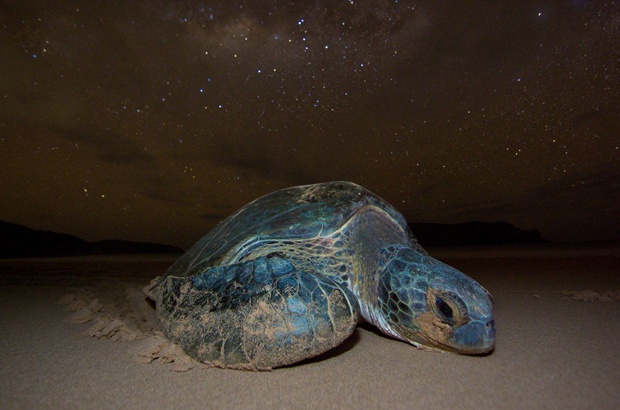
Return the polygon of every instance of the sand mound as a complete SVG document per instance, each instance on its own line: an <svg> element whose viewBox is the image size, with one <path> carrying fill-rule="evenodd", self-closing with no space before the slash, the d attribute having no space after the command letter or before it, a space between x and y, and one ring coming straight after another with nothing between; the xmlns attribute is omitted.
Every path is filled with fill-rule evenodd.
<svg viewBox="0 0 620 410"><path fill-rule="evenodd" d="M566 291L559 292L564 295L569 296L572 300L579 301L587 301L610 302L620 300L620 290L607 291L600 293L591 290L573 291Z"/></svg>
<svg viewBox="0 0 620 410"><path fill-rule="evenodd" d="M65 320L70 323L93 323L84 333L87 337L123 342L137 342L136 347L132 351L137 361L143 363L150 363L154 361L170 364L173 371L187 371L200 364L186 355L180 347L168 341L159 330L157 317L154 307L139 287L122 282L109 280L101 282L93 286L78 288L71 292L64 295L58 300L59 304L66 305L66 310L74 312Z"/></svg>

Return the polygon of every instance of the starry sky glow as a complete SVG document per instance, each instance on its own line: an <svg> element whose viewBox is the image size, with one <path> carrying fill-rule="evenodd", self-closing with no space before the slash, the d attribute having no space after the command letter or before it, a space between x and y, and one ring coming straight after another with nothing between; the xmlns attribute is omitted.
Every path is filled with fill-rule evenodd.
<svg viewBox="0 0 620 410"><path fill-rule="evenodd" d="M349 180L363 185L392 203L412 222L508 221L523 229L539 229L546 238L561 241L620 239L620 2L573 0L457 2L379 0L277 1L24 1L6 0L0 8L0 219L33 227L71 233L89 240L111 238L158 242L187 247L225 217L256 197L287 186L334 180Z"/></svg>

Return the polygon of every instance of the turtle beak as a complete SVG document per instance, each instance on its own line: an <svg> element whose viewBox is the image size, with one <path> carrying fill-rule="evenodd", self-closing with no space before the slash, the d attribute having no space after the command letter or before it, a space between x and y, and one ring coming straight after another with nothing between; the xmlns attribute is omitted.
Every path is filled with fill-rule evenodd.
<svg viewBox="0 0 620 410"><path fill-rule="evenodd" d="M493 318L486 322L480 321L473 321L455 329L450 341L459 353L475 355L489 353L494 349L495 339L495 324Z"/></svg>

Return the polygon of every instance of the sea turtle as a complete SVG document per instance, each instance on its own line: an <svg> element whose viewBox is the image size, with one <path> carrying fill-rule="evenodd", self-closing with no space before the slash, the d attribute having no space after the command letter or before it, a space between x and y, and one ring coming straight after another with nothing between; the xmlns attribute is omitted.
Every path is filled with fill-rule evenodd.
<svg viewBox="0 0 620 410"><path fill-rule="evenodd" d="M221 222L174 263L163 277L155 278L145 290L155 302L164 335L177 344L190 356L211 366L258 370L287 365L315 356L335 347L351 335L361 317L392 337L406 341L419 348L435 348L466 354L483 354L493 350L495 336L492 296L474 280L457 270L429 256L413 236L403 216L389 204L361 186L348 182L332 182L287 188L256 199Z"/></svg>

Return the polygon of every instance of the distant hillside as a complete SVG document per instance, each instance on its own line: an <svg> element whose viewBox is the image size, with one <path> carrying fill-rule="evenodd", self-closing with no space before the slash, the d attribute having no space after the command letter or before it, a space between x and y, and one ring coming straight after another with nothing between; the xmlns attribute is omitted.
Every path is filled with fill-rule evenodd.
<svg viewBox="0 0 620 410"><path fill-rule="evenodd" d="M110 240L90 242L68 234L34 230L24 226L12 223L0 221L0 258L48 257L61 256L96 255L129 254L180 254L184 251L177 247L167 245L116 240Z"/></svg>
<svg viewBox="0 0 620 410"><path fill-rule="evenodd" d="M109 240L89 242L72 235L47 231L34 230L24 226L12 223L0 221L0 258L48 257L59 256L134 254L180 254L184 251L180 248L168 245L117 240ZM485 222L470 222L458 224L410 223L412 231L422 246L427 247L492 245L509 244L526 244L547 242L537 230L523 231L506 222L489 223Z"/></svg>
<svg viewBox="0 0 620 410"><path fill-rule="evenodd" d="M550 242L542 238L539 230L524 231L506 222L466 222L468 223L452 224L416 223L409 224L414 235L423 247L460 246L491 245L518 244L525 244Z"/></svg>

